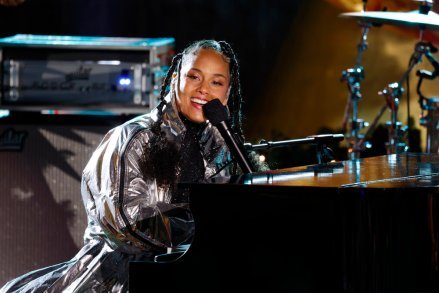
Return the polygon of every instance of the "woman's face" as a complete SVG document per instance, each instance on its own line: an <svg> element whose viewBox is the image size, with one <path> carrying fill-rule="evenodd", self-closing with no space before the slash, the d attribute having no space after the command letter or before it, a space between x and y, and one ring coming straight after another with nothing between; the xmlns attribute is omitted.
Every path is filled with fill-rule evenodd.
<svg viewBox="0 0 439 293"><path fill-rule="evenodd" d="M230 78L229 64L221 54L209 49L201 49L195 54L190 54L183 56L182 64L179 77L174 77L174 85L178 87L176 102L179 112L191 121L197 123L201 123L206 121L202 108L204 104L213 99L218 98L224 106L227 104ZM179 78L179 83L175 83L175 78Z"/></svg>

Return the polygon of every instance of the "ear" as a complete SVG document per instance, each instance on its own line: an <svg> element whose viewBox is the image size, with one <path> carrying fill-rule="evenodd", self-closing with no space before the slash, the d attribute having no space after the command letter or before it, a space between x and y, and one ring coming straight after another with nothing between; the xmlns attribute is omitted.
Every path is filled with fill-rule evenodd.
<svg viewBox="0 0 439 293"><path fill-rule="evenodd" d="M176 83L178 78L178 76L177 72L173 72L172 74L172 78L171 83Z"/></svg>

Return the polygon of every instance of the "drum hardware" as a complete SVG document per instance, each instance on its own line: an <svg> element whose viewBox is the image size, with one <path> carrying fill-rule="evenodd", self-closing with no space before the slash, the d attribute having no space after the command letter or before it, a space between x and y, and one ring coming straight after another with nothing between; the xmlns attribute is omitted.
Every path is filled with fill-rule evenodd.
<svg viewBox="0 0 439 293"><path fill-rule="evenodd" d="M437 134L439 127L439 97L432 97L427 99L425 106L425 110L429 110L428 111L427 115L421 113L420 124L427 128L426 151L428 153L435 153L439 152L439 143L437 138Z"/></svg>
<svg viewBox="0 0 439 293"><path fill-rule="evenodd" d="M387 154L395 154L407 151L408 147L404 141L409 126L402 126L402 123L397 120L397 117L399 105L404 89L401 85L406 81L413 68L422 61L422 56L431 51L430 44L422 41L416 43L414 52L410 58L409 67L400 80L400 81L389 84L381 91L378 94L385 97L385 104L374 121L378 121L383 113L385 108L389 108L391 113L391 120L386 122L386 126L388 130L388 140L386 143L386 148Z"/></svg>
<svg viewBox="0 0 439 293"><path fill-rule="evenodd" d="M422 35L425 30L439 30L439 15L431 10L434 2L430 0L428 1L418 1L420 4L419 9L407 12L372 11L366 11L342 13L341 17L356 19L365 23L376 24L378 25L387 24L399 26L419 28L421 33L420 39L424 39Z"/></svg>
<svg viewBox="0 0 439 293"><path fill-rule="evenodd" d="M359 43L357 46L357 52L356 64L354 68L350 68L342 71L342 76L341 81L346 81L348 86L349 94L348 100L346 104L344 118L343 117L342 128L343 132L346 133L348 128L348 121L350 115L350 132L347 136L347 140L349 144L348 153L350 159L359 159L361 150L362 151L371 145L364 140L367 136L360 133L361 130L369 126L369 123L358 117L358 102L362 97L360 89L360 83L365 78L364 69L361 63L364 52L368 47L367 37L371 26L382 26L378 23L370 22L359 19L358 22L361 28L361 38ZM367 0L363 0L363 9L359 14L369 13L366 12Z"/></svg>
<svg viewBox="0 0 439 293"><path fill-rule="evenodd" d="M415 51L411 56L408 69L404 74L399 82L392 83L386 86L379 94L385 97L385 104L380 110L364 136L357 141L350 150L350 154L361 151L365 138L370 134L387 108L391 110L391 119L386 124L388 131L388 141L386 145L387 154L399 153L407 150L408 146L403 142L403 138L407 131L407 126L403 127L401 122L397 121L397 113L399 104L401 97L405 89L401 86L407 79L414 66L421 62L422 56L425 55L428 59L432 58L431 51L432 45L423 41L424 33L426 29L436 30L439 29L439 15L431 10L433 4L433 0L426 0L424 1L415 1L420 3L419 10L407 12L366 11L346 13L341 14L342 17L354 18L358 20L362 23L367 23L375 25L390 24L401 26L418 27L420 40L415 47ZM358 157L356 155L350 157Z"/></svg>
<svg viewBox="0 0 439 293"><path fill-rule="evenodd" d="M418 70L416 74L419 78L417 86L417 93L419 97L419 103L421 110L420 125L427 127L426 152L429 153L437 153L439 150L438 131L439 127L439 97L433 97L427 98L421 91L421 86L424 79L432 80L436 78L439 74L439 64L432 54L433 53L437 52L437 48L436 48L431 44L429 44L430 49L425 54L427 58L434 67L434 73L426 70ZM424 111L429 111L426 115Z"/></svg>
<svg viewBox="0 0 439 293"><path fill-rule="evenodd" d="M388 140L385 145L386 147L387 154L392 154L404 152L408 149L406 145L402 140L402 138L406 133L406 128L402 126L402 123L397 120L397 115L400 101L401 97L404 92L404 88L399 85L402 83L394 82L396 83L389 84L386 88L379 92L379 95L385 96L386 104L387 108L389 108L391 113L391 120L386 122L386 126L388 130Z"/></svg>
<svg viewBox="0 0 439 293"><path fill-rule="evenodd" d="M364 78L364 69L361 65L362 56L368 46L367 37L371 24L362 22L359 22L362 32L360 42L357 47L358 52L355 67L347 69L342 71L341 81L347 83L349 94L345 109L342 125L342 131L347 134L349 115L350 117L350 132L347 136L349 145L349 153L351 159L359 158L359 154L362 149L362 145L358 143L363 137L360 133L361 129L368 126L368 123L362 119L358 119L358 104L362 97L360 86L361 82Z"/></svg>

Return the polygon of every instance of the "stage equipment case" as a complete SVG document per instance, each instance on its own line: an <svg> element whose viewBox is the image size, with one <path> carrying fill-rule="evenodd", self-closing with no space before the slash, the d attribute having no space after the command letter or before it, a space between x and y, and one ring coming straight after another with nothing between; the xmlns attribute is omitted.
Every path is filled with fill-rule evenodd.
<svg viewBox="0 0 439 293"><path fill-rule="evenodd" d="M142 113L147 112L157 105L161 83L167 70L174 53L174 46L175 40L171 38L139 38L27 35L19 34L14 36L0 39L0 108L9 110L38 111L65 111L107 111L115 113Z"/></svg>

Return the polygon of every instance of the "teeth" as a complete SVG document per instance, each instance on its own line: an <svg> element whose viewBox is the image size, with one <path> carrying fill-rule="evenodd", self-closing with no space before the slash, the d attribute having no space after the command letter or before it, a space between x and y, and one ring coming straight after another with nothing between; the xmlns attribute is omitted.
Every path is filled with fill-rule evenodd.
<svg viewBox="0 0 439 293"><path fill-rule="evenodd" d="M207 101L195 98L192 98L192 101L199 104L203 105L207 103Z"/></svg>

